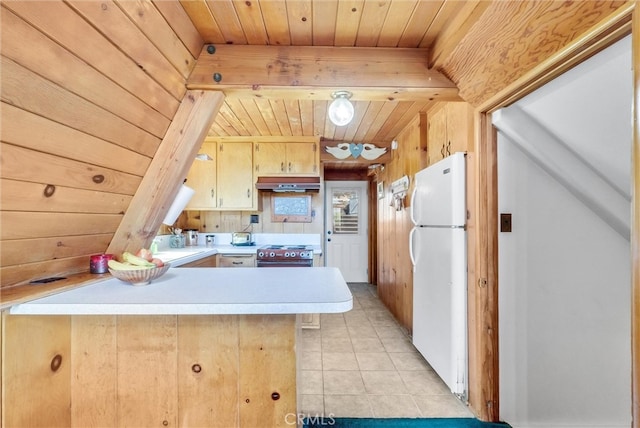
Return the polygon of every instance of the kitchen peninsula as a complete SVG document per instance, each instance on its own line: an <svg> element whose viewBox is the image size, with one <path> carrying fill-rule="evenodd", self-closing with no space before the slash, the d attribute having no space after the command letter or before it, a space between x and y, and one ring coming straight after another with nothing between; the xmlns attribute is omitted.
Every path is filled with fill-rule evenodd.
<svg viewBox="0 0 640 428"><path fill-rule="evenodd" d="M333 268L173 268L147 286L133 286L113 278L14 306L4 316L4 340L14 351L5 354L3 423L7 426L135 426L284 427L295 423L298 410L296 382L296 337L299 331L298 315L313 312L346 312L352 308L352 296L339 271Z"/></svg>

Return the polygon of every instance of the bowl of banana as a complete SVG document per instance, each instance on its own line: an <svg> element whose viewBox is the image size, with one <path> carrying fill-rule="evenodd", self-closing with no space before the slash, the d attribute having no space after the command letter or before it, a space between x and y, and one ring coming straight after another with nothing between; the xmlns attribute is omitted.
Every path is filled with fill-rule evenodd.
<svg viewBox="0 0 640 428"><path fill-rule="evenodd" d="M165 274L170 267L170 263L157 264L128 252L122 254L122 262L115 260L109 260L108 265L110 274L122 281L135 285L146 285Z"/></svg>

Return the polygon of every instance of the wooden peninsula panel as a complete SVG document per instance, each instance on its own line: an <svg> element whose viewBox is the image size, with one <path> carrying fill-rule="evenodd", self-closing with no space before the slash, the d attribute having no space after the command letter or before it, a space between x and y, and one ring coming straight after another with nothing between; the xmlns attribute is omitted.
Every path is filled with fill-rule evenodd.
<svg viewBox="0 0 640 428"><path fill-rule="evenodd" d="M5 312L3 316L2 386L4 391L2 405L2 426L55 427L161 426L254 427L259 426L286 427L287 415L297 415L295 342L296 315L164 315L160 316L10 315Z"/></svg>

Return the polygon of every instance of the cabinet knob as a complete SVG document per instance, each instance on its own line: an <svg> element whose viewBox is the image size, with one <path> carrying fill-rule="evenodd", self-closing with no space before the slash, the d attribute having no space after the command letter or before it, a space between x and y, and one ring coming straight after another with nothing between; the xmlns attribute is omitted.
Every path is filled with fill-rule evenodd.
<svg viewBox="0 0 640 428"><path fill-rule="evenodd" d="M281 172L284 172L285 171L284 162L281 162Z"/></svg>

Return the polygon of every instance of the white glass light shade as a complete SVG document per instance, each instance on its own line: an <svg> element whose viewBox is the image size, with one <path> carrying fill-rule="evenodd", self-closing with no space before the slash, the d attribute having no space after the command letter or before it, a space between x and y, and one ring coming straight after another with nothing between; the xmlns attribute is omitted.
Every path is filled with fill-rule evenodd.
<svg viewBox="0 0 640 428"><path fill-rule="evenodd" d="M354 114L354 108L352 104L349 100L346 95L339 94L341 95L336 96L330 105L328 110L329 118L336 126L342 126L346 125L352 121Z"/></svg>

